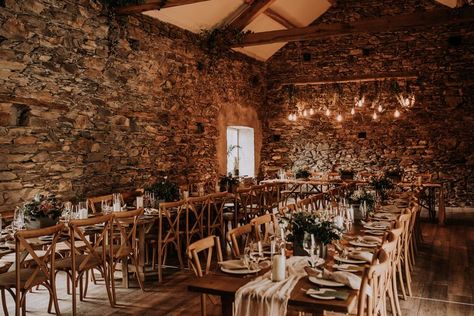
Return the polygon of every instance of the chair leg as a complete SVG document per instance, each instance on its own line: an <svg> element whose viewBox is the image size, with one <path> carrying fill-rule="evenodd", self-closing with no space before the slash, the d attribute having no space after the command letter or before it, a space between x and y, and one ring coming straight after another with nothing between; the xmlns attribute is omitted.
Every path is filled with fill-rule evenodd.
<svg viewBox="0 0 474 316"><path fill-rule="evenodd" d="M400 285L400 287L402 291L403 300L406 300L407 296L406 295L405 287L403 277L403 272L401 268L401 264L399 262L398 266L397 271L398 269L398 277Z"/></svg>
<svg viewBox="0 0 474 316"><path fill-rule="evenodd" d="M71 279L72 297L72 316L76 316L77 311L76 310L76 303L77 305L76 298L76 290L77 280L74 272L71 275Z"/></svg>
<svg viewBox="0 0 474 316"><path fill-rule="evenodd" d="M144 292L144 285L139 275L139 271L138 264L136 259L132 257L131 259L133 264L134 264L135 268L135 274L141 290Z"/></svg>
<svg viewBox="0 0 474 316"><path fill-rule="evenodd" d="M26 296L27 292L23 292L21 293L22 299L22 305L21 303L22 309L22 316L26 316Z"/></svg>
<svg viewBox="0 0 474 316"><path fill-rule="evenodd" d="M6 299L5 290L3 289L0 290L1 294L1 297L2 305L4 313L5 316L6 316L10 315L8 313L8 308L6 303Z"/></svg>
<svg viewBox="0 0 474 316"><path fill-rule="evenodd" d="M411 297L412 296L411 281L411 275L410 270L409 263L406 259L405 261L405 270L404 268L405 273L406 283L408 291L408 295Z"/></svg>
<svg viewBox="0 0 474 316"><path fill-rule="evenodd" d="M389 286L388 289L388 294L390 302L391 311L392 315L397 315L397 313L394 298L394 291L393 287ZM390 282L392 282L391 279Z"/></svg>
<svg viewBox="0 0 474 316"><path fill-rule="evenodd" d="M114 273L115 269L115 265L113 265L109 270L110 274L111 288L112 301L114 306L116 305L116 298L115 281ZM122 263L123 265L123 262Z"/></svg>
<svg viewBox="0 0 474 316"><path fill-rule="evenodd" d="M103 269L103 276L105 280L105 282L107 293L111 307L115 307L111 291L110 276L110 271L107 270L110 269L106 266L104 266Z"/></svg>
<svg viewBox="0 0 474 316"><path fill-rule="evenodd" d="M84 300L83 293L83 278L84 274L81 274L79 280L79 297L80 301L83 301Z"/></svg>
<svg viewBox="0 0 474 316"><path fill-rule="evenodd" d="M207 312L206 311L206 294L201 294L201 316L206 316Z"/></svg>
<svg viewBox="0 0 474 316"><path fill-rule="evenodd" d="M392 286L394 298L396 309L397 314L401 316L402 315L401 312L400 304L398 294L397 284L396 277L396 271L394 270L392 281Z"/></svg>

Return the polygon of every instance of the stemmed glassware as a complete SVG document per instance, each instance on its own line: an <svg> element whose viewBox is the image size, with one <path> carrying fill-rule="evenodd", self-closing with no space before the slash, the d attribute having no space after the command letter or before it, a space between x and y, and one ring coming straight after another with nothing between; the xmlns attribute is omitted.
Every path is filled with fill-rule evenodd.
<svg viewBox="0 0 474 316"><path fill-rule="evenodd" d="M303 241L303 248L308 254L310 258L310 263L312 267L316 266L319 259L319 249L316 244L315 241L314 236L313 234L305 233Z"/></svg>
<svg viewBox="0 0 474 316"><path fill-rule="evenodd" d="M19 208L16 208L14 214L14 218L12 224L12 228L15 230L20 230L24 229L24 215L23 211Z"/></svg>

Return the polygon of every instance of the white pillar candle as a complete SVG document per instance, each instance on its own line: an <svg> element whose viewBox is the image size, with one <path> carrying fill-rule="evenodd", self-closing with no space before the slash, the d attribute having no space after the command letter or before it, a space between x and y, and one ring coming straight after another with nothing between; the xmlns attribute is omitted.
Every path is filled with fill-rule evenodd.
<svg viewBox="0 0 474 316"><path fill-rule="evenodd" d="M121 210L121 205L119 201L114 201L113 206L113 211L116 212L120 212Z"/></svg>
<svg viewBox="0 0 474 316"><path fill-rule="evenodd" d="M272 266L272 281L279 282L277 281L282 281L285 279L286 263L286 257L283 255L275 255L274 257L273 255Z"/></svg>
<svg viewBox="0 0 474 316"><path fill-rule="evenodd" d="M261 257L263 254L262 244L261 241L258 241L257 245L258 249L258 252Z"/></svg>
<svg viewBox="0 0 474 316"><path fill-rule="evenodd" d="M79 211L79 215L80 219L87 219L88 217L88 210L83 208L84 209L80 209Z"/></svg>
<svg viewBox="0 0 474 316"><path fill-rule="evenodd" d="M143 208L144 205L143 200L144 202L143 197L144 196L137 196L136 199L136 203L137 209L139 209Z"/></svg>

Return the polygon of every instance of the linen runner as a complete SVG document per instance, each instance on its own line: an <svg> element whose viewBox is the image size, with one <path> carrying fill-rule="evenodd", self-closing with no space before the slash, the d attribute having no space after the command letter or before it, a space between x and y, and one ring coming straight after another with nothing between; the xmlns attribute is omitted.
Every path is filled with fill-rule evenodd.
<svg viewBox="0 0 474 316"><path fill-rule="evenodd" d="M236 293L234 307L234 316L262 315L285 316L287 312L288 301L293 290L298 281L307 274L303 268L308 265L308 257L294 256L287 259L286 266L288 276L285 280L278 282L271 281L271 271L270 271L241 287Z"/></svg>

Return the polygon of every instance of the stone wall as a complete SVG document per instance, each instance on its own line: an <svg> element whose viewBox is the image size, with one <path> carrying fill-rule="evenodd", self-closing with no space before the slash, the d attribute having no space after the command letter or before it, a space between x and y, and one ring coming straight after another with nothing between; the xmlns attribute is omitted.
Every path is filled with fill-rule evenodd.
<svg viewBox="0 0 474 316"><path fill-rule="evenodd" d="M199 48L194 35L143 16L111 18L93 0L6 0L4 8L0 8L0 210L9 210L37 192L53 191L65 198L106 193L143 185L158 176L167 175L180 182L204 180L217 177L218 167L216 151L219 134L216 122L223 105L237 105L245 111L257 112L265 97L264 65L236 54L212 60Z"/></svg>
<svg viewBox="0 0 474 316"><path fill-rule="evenodd" d="M378 171L390 166L401 166L409 176L426 171L433 171L436 177L449 182L449 203L459 205L474 204L474 25L470 23L401 32L383 32L288 44L267 62L269 86L267 101L269 109L265 121L262 164L266 170L285 169L306 167L324 171L332 169L346 169ZM370 116L374 110L366 107L370 102L351 119L349 113L360 90L360 83L350 83L338 85L300 86L291 94L278 83L305 77L328 78L339 76L355 76L392 72L418 72L418 80L408 80L417 98L415 108L403 113L399 119L393 119L393 112L396 101L388 82L379 84L380 96L386 110L376 122ZM401 14L442 7L433 1L378 1L378 5L371 1L339 1L317 23L332 23L357 20L362 18ZM335 107L329 119L322 113L333 95L334 90L342 90L340 108L345 117L341 124L334 120ZM321 109L312 118L290 122L286 117L297 110L296 102L302 102L309 108ZM362 84L369 91L368 99L374 99L375 83ZM359 138L359 132L366 132L366 138ZM406 81L402 80L398 82L403 89ZM293 100L289 101L289 95L293 95Z"/></svg>

